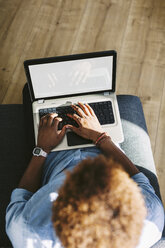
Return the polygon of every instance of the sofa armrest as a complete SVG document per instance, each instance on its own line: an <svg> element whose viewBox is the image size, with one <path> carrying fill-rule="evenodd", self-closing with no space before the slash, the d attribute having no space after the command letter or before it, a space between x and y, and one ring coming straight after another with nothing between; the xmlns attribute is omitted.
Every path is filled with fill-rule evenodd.
<svg viewBox="0 0 165 248"><path fill-rule="evenodd" d="M1 171L0 176L0 185L1 205L0 218L1 222L1 226L0 228L1 232L0 243L0 247L6 247L10 246L10 243L5 232L5 214L6 208L10 200L11 191L17 186L20 179L27 165L28 161L28 152L26 148L23 114L23 105L0 105L0 114L1 118L0 123L0 149L1 153L0 170Z"/></svg>
<svg viewBox="0 0 165 248"><path fill-rule="evenodd" d="M156 174L156 170L152 152L150 140L147 130L146 124L143 111L142 105L140 100L137 96L127 95L119 95L117 97L122 124L124 135L124 141L121 145L121 147L125 152L126 154L134 164L145 168Z"/></svg>

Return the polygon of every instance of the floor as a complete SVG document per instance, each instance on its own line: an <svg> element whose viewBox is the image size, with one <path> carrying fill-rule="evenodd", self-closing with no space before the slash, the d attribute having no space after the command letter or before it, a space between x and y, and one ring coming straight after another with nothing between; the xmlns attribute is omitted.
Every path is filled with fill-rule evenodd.
<svg viewBox="0 0 165 248"><path fill-rule="evenodd" d="M23 61L27 59L69 54L115 49L118 53L117 74L117 94L133 94L139 96L143 104L145 114L153 151L164 203L165 203L165 128L165 1L161 0L27 0L0 0L0 103L7 104L18 103L22 102L21 92L26 79L24 74Z"/></svg>

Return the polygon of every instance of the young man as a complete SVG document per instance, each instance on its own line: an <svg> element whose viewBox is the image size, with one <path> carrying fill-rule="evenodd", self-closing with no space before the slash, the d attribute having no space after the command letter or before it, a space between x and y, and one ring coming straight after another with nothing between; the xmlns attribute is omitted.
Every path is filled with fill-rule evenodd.
<svg viewBox="0 0 165 248"><path fill-rule="evenodd" d="M112 142L110 137L104 132L95 114L89 105L85 104L79 103L79 107L73 106L77 113L69 116L75 120L79 126L78 128L68 125L64 127L61 131L58 131L58 125L61 120L55 114L51 114L42 118L40 122L37 147L42 148L42 155L38 156L35 152L21 180L17 189L12 192L11 201L7 209L6 218L6 231L14 247L75 247L79 248L96 247L114 247L112 248L123 247L150 247L160 239L164 225L164 212L162 204L160 200L156 195L147 178L139 171L119 148ZM68 128L85 138L90 139L95 143L96 147L56 152L50 151L59 144L63 138L67 128ZM71 172L66 179L66 170Z"/></svg>

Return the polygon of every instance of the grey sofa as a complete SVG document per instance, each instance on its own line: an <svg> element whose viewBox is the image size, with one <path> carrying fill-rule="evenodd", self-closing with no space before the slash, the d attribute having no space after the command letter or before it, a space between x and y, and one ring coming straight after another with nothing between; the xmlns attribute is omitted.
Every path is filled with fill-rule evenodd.
<svg viewBox="0 0 165 248"><path fill-rule="evenodd" d="M13 105L0 105L0 149L1 153L0 168L0 193L1 197L0 228L1 232L0 239L0 247L12 247L5 233L5 210L10 198L11 191L17 186L18 182L26 167L31 156L31 153L34 143L32 125L32 118L29 118L28 128L30 125L30 129L25 128L27 122L24 113L31 110L26 109L25 105L21 104L15 104ZM128 95L120 95L117 96L124 134L125 139L121 146L125 153L134 163L155 173L155 167L149 138L143 112L142 106L139 97ZM23 92L24 97L23 101L27 103L31 103L27 91L27 85L26 85ZM165 241L163 237L154 247L165 247ZM159 188L157 185L157 192L159 195Z"/></svg>

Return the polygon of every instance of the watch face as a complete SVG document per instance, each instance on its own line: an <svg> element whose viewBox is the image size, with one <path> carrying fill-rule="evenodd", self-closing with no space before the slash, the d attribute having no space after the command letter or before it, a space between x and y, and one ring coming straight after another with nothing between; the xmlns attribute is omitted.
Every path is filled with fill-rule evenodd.
<svg viewBox="0 0 165 248"><path fill-rule="evenodd" d="M37 147L35 149L34 147L33 154L35 156L40 156L47 157L48 154L41 149L43 148Z"/></svg>
<svg viewBox="0 0 165 248"><path fill-rule="evenodd" d="M41 154L40 153L40 150L42 149L39 148L35 148L34 154L35 153L37 155Z"/></svg>

